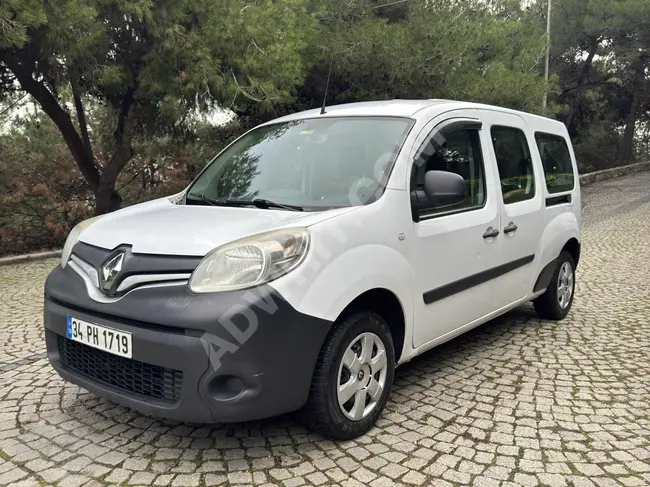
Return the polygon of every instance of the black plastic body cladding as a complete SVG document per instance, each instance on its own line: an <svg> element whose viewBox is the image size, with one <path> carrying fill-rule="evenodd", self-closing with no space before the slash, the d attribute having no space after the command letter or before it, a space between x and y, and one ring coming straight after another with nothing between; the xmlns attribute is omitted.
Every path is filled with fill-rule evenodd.
<svg viewBox="0 0 650 487"><path fill-rule="evenodd" d="M137 289L110 303L100 303L89 298L83 279L69 266L63 269L58 265L46 280L44 318L48 356L54 368L63 378L105 398L147 413L189 422L234 422L264 418L297 410L306 403L315 363L324 340L331 327L330 322L300 313L268 285L251 290L200 295L190 293L185 285L166 286ZM178 401L171 403L131 393L90 376L66 364L59 352L59 340L65 340L67 315L90 322L132 333L132 360L167 370L182 371L182 392ZM101 361L101 355L92 350L94 362Z"/></svg>
<svg viewBox="0 0 650 487"><path fill-rule="evenodd" d="M553 274L557 265L557 259L554 259L542 269L534 286L533 292L538 292L547 289L550 284Z"/></svg>

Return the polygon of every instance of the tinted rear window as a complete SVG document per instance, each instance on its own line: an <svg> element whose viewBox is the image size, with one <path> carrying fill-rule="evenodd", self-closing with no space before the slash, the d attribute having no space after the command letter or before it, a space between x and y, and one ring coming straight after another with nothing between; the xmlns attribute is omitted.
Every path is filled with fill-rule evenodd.
<svg viewBox="0 0 650 487"><path fill-rule="evenodd" d="M546 184L549 193L559 193L573 190L575 185L575 178L572 161L566 140L561 136L537 132L535 135L536 142L540 153L545 174Z"/></svg>

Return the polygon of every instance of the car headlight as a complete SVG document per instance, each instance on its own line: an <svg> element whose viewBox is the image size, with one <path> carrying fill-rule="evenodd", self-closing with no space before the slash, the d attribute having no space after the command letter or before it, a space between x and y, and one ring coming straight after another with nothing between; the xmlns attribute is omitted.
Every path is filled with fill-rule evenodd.
<svg viewBox="0 0 650 487"><path fill-rule="evenodd" d="M207 293L237 290L257 286L272 281L296 268L303 260L309 248L310 234L306 228L292 228L268 232L238 240L216 248L209 252L194 271L189 282L189 290L195 293Z"/></svg>
<svg viewBox="0 0 650 487"><path fill-rule="evenodd" d="M99 217L94 217L83 221L79 223L72 229L67 238L62 251L61 262L61 267L65 268L71 255L72 249L79 239L83 231L95 222Z"/></svg>

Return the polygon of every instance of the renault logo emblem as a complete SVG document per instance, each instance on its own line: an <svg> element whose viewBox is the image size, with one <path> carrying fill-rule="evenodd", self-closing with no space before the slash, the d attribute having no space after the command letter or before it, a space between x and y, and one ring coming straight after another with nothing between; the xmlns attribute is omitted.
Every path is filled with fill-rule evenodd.
<svg viewBox="0 0 650 487"><path fill-rule="evenodd" d="M114 257L101 267L101 273L102 281L101 286L103 290L107 292L111 290L113 284L116 280L122 269L124 258L125 253L120 253Z"/></svg>

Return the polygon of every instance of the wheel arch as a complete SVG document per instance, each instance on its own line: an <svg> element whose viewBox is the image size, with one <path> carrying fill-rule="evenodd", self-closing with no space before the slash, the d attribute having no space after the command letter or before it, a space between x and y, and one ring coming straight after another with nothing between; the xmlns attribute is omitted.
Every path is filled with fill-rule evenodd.
<svg viewBox="0 0 650 487"><path fill-rule="evenodd" d="M574 260L575 268L577 268L580 257L581 245L577 238L571 237L564 245L560 251L539 273L533 289L533 293L538 293L545 290L549 285L557 264L557 260L561 253L565 251L569 253Z"/></svg>
<svg viewBox="0 0 650 487"><path fill-rule="evenodd" d="M374 288L366 291L354 298L343 310L335 321L335 325L351 314L360 311L370 311L379 314L386 322L391 332L395 350L395 355L396 363L398 363L402 355L405 341L406 327L404 308L396 294L389 290L384 288Z"/></svg>
<svg viewBox="0 0 650 487"><path fill-rule="evenodd" d="M562 212L551 218L546 224L541 238L539 244L538 251L540 255L539 266L539 272L547 265L558 258L561 252L566 249L570 251L574 257L580 257L580 229L579 224L573 213L567 212Z"/></svg>
<svg viewBox="0 0 650 487"><path fill-rule="evenodd" d="M576 269L580 259L581 249L581 245L577 238L573 237L569 239L562 249L562 251L566 251L570 253L574 261Z"/></svg>

